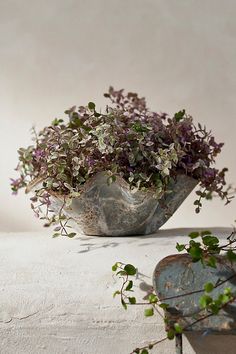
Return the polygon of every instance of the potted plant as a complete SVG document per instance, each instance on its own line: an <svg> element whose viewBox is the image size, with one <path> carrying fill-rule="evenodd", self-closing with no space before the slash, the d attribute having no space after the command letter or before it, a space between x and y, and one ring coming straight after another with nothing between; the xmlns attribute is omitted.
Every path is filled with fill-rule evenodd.
<svg viewBox="0 0 236 354"><path fill-rule="evenodd" d="M19 163L16 169L21 176L10 181L14 195L22 188L34 193L31 199L31 206L37 216L45 220L45 226L55 224L54 238L59 235L75 236L75 232L67 231L73 221L78 229L89 235L122 235L145 234L155 232L170 217L196 185L200 185L195 203L197 214L202 206L202 199L210 199L215 192L227 203L230 201L225 180L226 167L221 171L214 168L215 158L220 153L223 143L217 143L212 135L200 124L195 126L192 118L183 109L170 118L167 114L152 112L147 108L145 99L132 92L125 94L123 90L116 91L111 86L104 96L111 99L104 112L98 112L94 103L90 101L87 106L73 107L65 111L68 119L54 119L52 123L37 134L33 128L33 145L19 149Z"/></svg>

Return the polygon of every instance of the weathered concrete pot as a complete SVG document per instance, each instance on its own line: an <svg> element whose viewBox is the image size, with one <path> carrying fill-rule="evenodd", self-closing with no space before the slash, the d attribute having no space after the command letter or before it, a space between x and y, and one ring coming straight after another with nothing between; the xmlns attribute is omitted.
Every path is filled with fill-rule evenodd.
<svg viewBox="0 0 236 354"><path fill-rule="evenodd" d="M116 181L108 185L107 180L108 177L105 171L97 174L84 184L80 197L74 198L69 208L63 208L64 214L76 222L73 227L87 235L108 236L116 236L143 235L153 233L159 229L170 217L177 209L188 195L198 183L195 179L189 177L183 174L179 174L176 181L171 187L172 192L165 198L158 200L153 197L153 192L131 191L128 183L122 178L117 176ZM63 204L63 196L53 196L52 210L58 211Z"/></svg>

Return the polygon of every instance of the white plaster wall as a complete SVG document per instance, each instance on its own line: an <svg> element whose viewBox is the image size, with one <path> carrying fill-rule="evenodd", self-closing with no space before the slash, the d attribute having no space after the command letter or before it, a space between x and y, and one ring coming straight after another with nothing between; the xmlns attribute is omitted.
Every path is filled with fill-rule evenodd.
<svg viewBox="0 0 236 354"><path fill-rule="evenodd" d="M17 198L11 196L8 186L8 181L17 162L16 148L30 144L29 131L33 124L40 128L49 123L54 117L62 114L67 107L95 100L101 108L105 103L102 94L111 83L114 87L137 91L147 97L150 108L160 111L174 112L184 108L193 115L195 119L211 128L219 141L225 141L226 145L218 162L218 167L228 166L230 168L229 181L236 181L235 151L236 83L236 2L232 0L94 0L0 0L0 180L0 230L41 230L43 226L32 217L28 201L23 193ZM195 195L191 195L165 227L209 225L222 225L229 226L235 218L235 202L225 209L220 201L207 204L200 215L195 216L192 204Z"/></svg>

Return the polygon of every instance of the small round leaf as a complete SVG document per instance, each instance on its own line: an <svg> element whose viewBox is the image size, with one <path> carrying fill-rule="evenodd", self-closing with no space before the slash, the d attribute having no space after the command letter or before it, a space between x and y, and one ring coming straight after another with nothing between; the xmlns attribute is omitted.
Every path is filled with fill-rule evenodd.
<svg viewBox="0 0 236 354"><path fill-rule="evenodd" d="M90 102L88 104L88 108L91 110L95 110L95 106L96 108L95 104L96 103Z"/></svg>
<svg viewBox="0 0 236 354"><path fill-rule="evenodd" d="M124 270L128 275L132 275L131 276L136 274L136 268L132 265L131 264L126 264L128 265L125 265Z"/></svg>

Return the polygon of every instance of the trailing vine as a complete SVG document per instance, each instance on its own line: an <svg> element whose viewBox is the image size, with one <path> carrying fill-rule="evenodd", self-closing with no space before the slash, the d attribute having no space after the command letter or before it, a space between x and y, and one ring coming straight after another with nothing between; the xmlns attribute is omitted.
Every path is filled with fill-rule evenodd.
<svg viewBox="0 0 236 354"><path fill-rule="evenodd" d="M219 261L219 255L223 254L226 260L230 263L230 267L232 274L226 279L217 281L214 285L210 280L204 284L203 288L194 291L190 291L183 294L163 298L159 298L153 291L149 296L147 301L138 301L133 293L134 283L132 277L137 276L137 268L131 264L125 264L121 262L117 262L111 267L116 277L120 278L122 282L120 289L114 292L113 297L119 296L121 304L126 311L129 306L136 306L138 305L145 306L144 315L148 317L158 314L162 317L166 330L166 336L159 340L153 341L144 346L140 347L134 349L131 354L148 354L153 347L168 339L171 340L177 335L182 333L190 327L212 316L217 316L220 311L236 300L236 293L232 291L230 287L226 287L218 294L216 298L211 295L214 289L218 288L230 280L236 277L236 273L234 266L236 259L236 230L233 230L221 246L218 236L213 235L211 231L192 232L188 235L190 240L187 244L176 244L176 248L178 252L185 252L191 256L192 262L201 262L203 266L208 267L216 268ZM171 323L165 313L168 308L168 300L190 296L197 293L202 293L199 300L199 304L201 311L201 316L191 323L182 327L178 321ZM160 312L164 309L164 315Z"/></svg>

